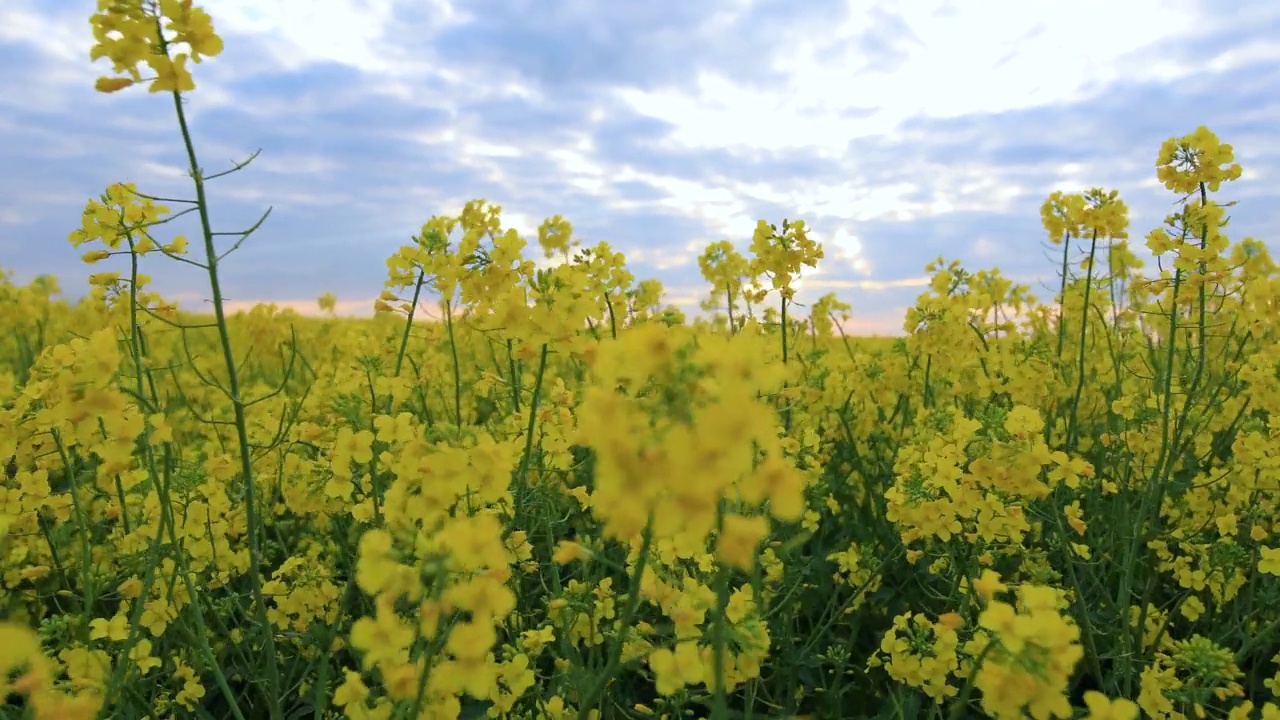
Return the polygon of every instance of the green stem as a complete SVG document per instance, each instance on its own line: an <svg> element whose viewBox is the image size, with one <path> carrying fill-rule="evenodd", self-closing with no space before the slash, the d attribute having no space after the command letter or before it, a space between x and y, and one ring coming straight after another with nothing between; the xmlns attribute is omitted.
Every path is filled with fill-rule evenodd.
<svg viewBox="0 0 1280 720"><path fill-rule="evenodd" d="M727 309L730 335L732 336L735 332L736 328L736 322L734 314L734 299L732 291L727 285L725 289L726 297Z"/></svg>
<svg viewBox="0 0 1280 720"><path fill-rule="evenodd" d="M461 401L462 387L460 375L460 365L452 315L452 305L448 299L443 301L446 321L446 327L451 350L453 377L455 382L454 393L455 415L455 425L460 431L462 426L462 414Z"/></svg>
<svg viewBox="0 0 1280 720"><path fill-rule="evenodd" d="M1092 284L1093 271L1097 245L1098 233L1095 229L1092 234L1090 249L1088 258L1083 298L1082 325L1080 330L1077 373L1077 383L1073 395L1066 441L1066 447L1068 451L1072 450L1078 431L1078 409L1084 386L1087 355L1086 343L1089 320L1088 315Z"/></svg>
<svg viewBox="0 0 1280 720"><path fill-rule="evenodd" d="M725 677L725 667L728 632L727 609L729 601L729 567L721 562L715 580L715 587L717 600L716 611L716 621L713 631L713 700L711 720L727 720L728 710ZM723 537L724 527L724 500L718 502L716 526L717 538Z"/></svg>
<svg viewBox="0 0 1280 720"><path fill-rule="evenodd" d="M1071 236L1068 232L1063 239L1063 253L1062 257L1060 291L1058 295L1058 338L1056 355L1060 358L1064 348L1066 328L1065 303L1065 291L1067 284L1069 268L1069 255Z"/></svg>
<svg viewBox="0 0 1280 720"><path fill-rule="evenodd" d="M513 412L519 413L520 409L520 378L513 350L514 341L509 338L506 341L509 369L511 381Z"/></svg>
<svg viewBox="0 0 1280 720"><path fill-rule="evenodd" d="M1234 660L1238 665L1243 664L1254 650L1270 641L1273 634L1280 630L1280 618L1277 618L1260 631L1253 633L1234 656Z"/></svg>
<svg viewBox="0 0 1280 720"><path fill-rule="evenodd" d="M96 577L93 572L92 549L90 544L91 534L86 513L80 499L80 488L77 476L78 464L72 462L70 455L62 442L60 433L55 430L51 432L54 445L68 477L73 511L79 531L81 550L81 581L84 587L84 611L91 618L95 612L95 606L97 598L96 587Z"/></svg>
<svg viewBox="0 0 1280 720"><path fill-rule="evenodd" d="M176 90L171 93L195 190L215 319L228 378L227 391L233 408L240 460L240 469L243 486L249 556L249 577L255 605L257 625L264 633L262 665L266 682L265 696L270 720L282 720L280 677L273 629L268 619L266 604L263 596L261 567L264 561L261 545L256 489L251 462L251 449L247 435L246 406L240 394L238 372L227 324L218 272L218 258L210 219L204 182L183 106L181 93Z"/></svg>
<svg viewBox="0 0 1280 720"><path fill-rule="evenodd" d="M1168 334L1162 389L1163 407L1161 422L1161 446L1147 487L1143 488L1142 500L1132 528L1129 546L1123 558L1124 567L1115 602L1117 609L1122 611L1129 606L1138 563L1137 557L1144 540L1144 531L1150 511L1159 511L1167 484L1164 480L1164 468L1171 444L1170 430L1172 405L1172 378L1178 326L1178 294L1181 287L1182 270L1175 268L1171 286ZM1122 651L1117 659L1118 682L1122 684L1119 690L1126 698L1132 694L1132 679L1130 671L1135 653ZM1146 612L1146 607L1142 605L1138 622L1125 637L1136 647L1140 647Z"/></svg>
<svg viewBox="0 0 1280 720"><path fill-rule="evenodd" d="M627 602L614 634L610 640L606 667L593 686L584 697L579 707L578 720L588 720L596 704L610 681L620 668L624 634L631 629L632 621L638 609L641 598L641 585L652 543L653 517L651 513L642 536L642 540L638 558L629 583Z"/></svg>
<svg viewBox="0 0 1280 720"><path fill-rule="evenodd" d="M536 425L537 413L539 406L540 392L548 362L549 346L545 342L541 348L539 366L537 371L529 409L529 417L526 429L525 445L520 467L519 480L522 484L527 481L526 477L531 459L534 432Z"/></svg>
<svg viewBox="0 0 1280 720"><path fill-rule="evenodd" d="M782 361L785 366L788 361L787 306L787 299L784 294L781 299L781 331L782 353Z"/></svg>
<svg viewBox="0 0 1280 720"><path fill-rule="evenodd" d="M414 290L413 297L408 311L404 329L401 337L393 372L393 377L399 377L401 372L406 352L413 320L415 315L422 288L425 281L425 270L420 267ZM390 414L394 400L389 396L386 406L386 413Z"/></svg>
<svg viewBox="0 0 1280 720"><path fill-rule="evenodd" d="M781 332L782 360L784 367L787 363L789 358L788 335L787 297L785 293L781 295ZM789 433L792 423L792 419L791 404L788 398L784 397L783 418L784 429ZM784 381L783 388L784 392L787 390L788 386Z"/></svg>
<svg viewBox="0 0 1280 720"><path fill-rule="evenodd" d="M977 676L981 670L987 656L996 646L996 641L989 641L975 662L973 668L959 694L949 714L949 720L960 720L969 705L972 692L975 686Z"/></svg>
<svg viewBox="0 0 1280 720"><path fill-rule="evenodd" d="M618 333L614 309L608 294L608 288L605 288L603 297L609 316L611 335L612 339L616 340Z"/></svg>

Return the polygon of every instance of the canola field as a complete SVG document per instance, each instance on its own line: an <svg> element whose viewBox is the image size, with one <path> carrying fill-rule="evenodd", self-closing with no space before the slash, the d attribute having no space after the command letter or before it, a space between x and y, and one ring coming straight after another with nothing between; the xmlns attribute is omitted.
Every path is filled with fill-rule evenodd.
<svg viewBox="0 0 1280 720"><path fill-rule="evenodd" d="M1038 299L1000 274L939 260L899 339L850 338L840 329L850 310L832 295L802 306L795 285L824 255L803 221L760 222L745 255L726 242L710 245L699 262L707 284L706 316L692 319L664 303L661 284L635 278L608 244L582 245L564 217L548 218L532 243L503 225L500 207L481 200L428 220L414 241L387 260L388 278L374 318L304 317L269 305L234 315L223 311L219 262L235 247L208 222L205 177L180 96L197 91L190 66L223 50L211 17L188 0L102 0L91 19L94 59L112 63L101 92L150 92L172 112L194 173L189 200L161 200L109 177L68 236L95 268L87 298L64 301L53 278L0 283L0 684L0 718L424 719L429 718L1280 718L1280 352L1280 272L1261 241L1226 237L1224 186L1242 174L1230 148L1204 127L1159 147L1152 169L1179 204L1143 241L1156 263L1139 260L1120 193L1099 188L1048 197L1041 218L1061 261L1055 298ZM161 255L205 270L212 314L181 313L138 272L138 257Z"/></svg>

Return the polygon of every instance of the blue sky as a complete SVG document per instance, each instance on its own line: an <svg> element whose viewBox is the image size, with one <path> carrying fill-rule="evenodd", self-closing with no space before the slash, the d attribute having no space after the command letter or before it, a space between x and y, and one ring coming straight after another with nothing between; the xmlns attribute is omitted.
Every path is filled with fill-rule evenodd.
<svg viewBox="0 0 1280 720"><path fill-rule="evenodd" d="M1154 181L1154 157L1162 140L1206 124L1236 147L1245 177L1224 189L1224 199L1237 199L1229 232L1277 244L1271 230L1280 224L1280 4L1269 0L1217 3L1204 0L905 2L745 0L598 2L565 0L205 0L226 45L223 55L195 68L199 88L187 101L206 173L263 149L251 168L212 185L213 218L221 230L241 229L272 205L268 223L224 267L226 293L236 307L264 300L309 310L322 292L335 292L345 313L368 313L385 277L384 260L433 214L453 213L474 196L503 205L505 222L530 237L543 217L563 213L587 245L604 240L627 253L635 275L662 279L672 301L691 310L706 291L695 260L706 243L729 238L745 249L757 219L805 218L828 256L804 281L801 301L833 290L854 306L857 330L895 333L925 283L923 265L942 254L974 269L994 267L1040 290L1055 276L1037 209L1053 189L1118 188L1131 207L1135 240L1160 223L1175 198ZM183 191L182 150L167 98L136 90L103 97L91 85L109 66L88 61L90 0L5 0L0 7L0 265L24 280L42 272L58 274L68 294L79 294L88 271L66 239L87 199L117 180L160 195ZM160 291L192 308L208 295L198 277L167 261L148 266Z"/></svg>

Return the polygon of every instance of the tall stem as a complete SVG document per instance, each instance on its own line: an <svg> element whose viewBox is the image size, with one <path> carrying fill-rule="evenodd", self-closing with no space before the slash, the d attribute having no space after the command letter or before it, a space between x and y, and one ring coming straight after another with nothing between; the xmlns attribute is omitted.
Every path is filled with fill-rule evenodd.
<svg viewBox="0 0 1280 720"><path fill-rule="evenodd" d="M788 336L787 297L784 293L781 298L781 327L782 361L785 367L789 359L788 352ZM791 428L792 421L792 417L790 405L790 400L784 396L783 400L784 404L783 413L784 428L789 432ZM784 392L788 386L784 383Z"/></svg>
<svg viewBox="0 0 1280 720"><path fill-rule="evenodd" d="M191 177L194 185L206 259L206 265L221 348L228 375L227 391L233 408L240 461L250 559L249 573L258 626L264 632L263 665L266 676L266 701L270 719L282 720L280 679L273 624L268 620L262 586L261 566L264 560L262 555L256 489L251 462L251 451L247 435L246 406L241 396L236 363L226 319L218 271L218 258L208 210L204 181L183 108L181 94L176 90L171 93L187 156Z"/></svg>
<svg viewBox="0 0 1280 720"><path fill-rule="evenodd" d="M1076 388L1073 395L1066 441L1066 447L1070 450L1074 444L1078 430L1078 409L1084 386L1087 354L1086 340L1089 321L1088 313L1091 296L1092 281L1097 245L1098 233L1095 229L1092 235L1088 260L1083 298L1082 325L1080 330Z"/></svg>
<svg viewBox="0 0 1280 720"><path fill-rule="evenodd" d="M1063 241L1064 252L1062 256L1060 290L1058 296L1058 338L1056 355L1060 358L1064 347L1066 330L1065 313L1065 293L1068 277L1069 266L1070 234L1065 234Z"/></svg>
<svg viewBox="0 0 1280 720"><path fill-rule="evenodd" d="M732 291L729 287L726 286L726 298L728 318L730 335L734 334L736 327L736 322L734 314L734 299Z"/></svg>
<svg viewBox="0 0 1280 720"><path fill-rule="evenodd" d="M455 413L455 425L460 430L462 426L462 412L461 401L462 387L460 375L460 365L452 315L452 304L446 299L443 303L445 314L446 326L451 350L453 375L455 383L454 391Z"/></svg>

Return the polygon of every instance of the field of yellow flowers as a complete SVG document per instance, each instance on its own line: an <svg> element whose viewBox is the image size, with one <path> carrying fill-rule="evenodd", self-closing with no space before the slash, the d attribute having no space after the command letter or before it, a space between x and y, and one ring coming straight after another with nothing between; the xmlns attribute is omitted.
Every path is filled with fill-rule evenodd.
<svg viewBox="0 0 1280 720"><path fill-rule="evenodd" d="M389 276L374 319L307 318L266 305L233 316L223 311L219 262L235 249L209 225L205 180L181 99L196 88L188 66L222 51L211 17L188 0L102 0L92 18L93 56L114 65L97 89L112 93L140 83L171 101L192 173L193 198L161 200L120 182L89 203L70 240L103 267L84 301L62 301L54 279L0 283L0 666L2 718L716 718L1280 718L1280 352L1280 274L1261 241L1227 239L1219 186L1241 176L1231 148L1203 127L1160 148L1155 172L1181 203L1144 241L1160 264L1145 271L1129 245L1127 208L1115 191L1051 195L1042 222L1062 256L1057 297L1045 305L1003 277L939 261L899 340L848 339L839 328L850 309L829 296L805 308L793 299L796 280L823 257L803 222L759 223L746 256L719 242L700 258L712 317L690 321L663 303L660 284L636 279L609 245L582 246L559 215L540 226L537 251L558 264L538 270L494 204L474 200L455 217L434 217L387 262ZM207 272L213 315L190 316L148 288L137 258L159 253ZM165 225L183 215L198 228L191 242Z"/></svg>

